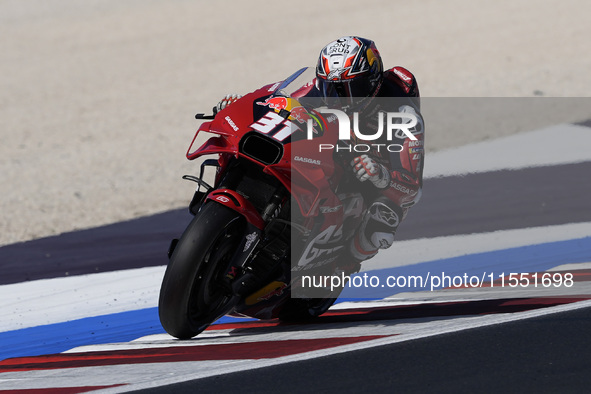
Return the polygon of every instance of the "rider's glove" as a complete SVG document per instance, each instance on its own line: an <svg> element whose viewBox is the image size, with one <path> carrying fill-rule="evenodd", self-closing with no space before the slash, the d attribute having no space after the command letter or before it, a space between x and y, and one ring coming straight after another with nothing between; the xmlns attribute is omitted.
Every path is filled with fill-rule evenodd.
<svg viewBox="0 0 591 394"><path fill-rule="evenodd" d="M382 189L387 187L390 182L390 174L386 167L378 163L367 155L362 155L357 157L350 163L358 179L363 182L369 180L378 188Z"/></svg>
<svg viewBox="0 0 591 394"><path fill-rule="evenodd" d="M215 110L216 113L220 111L229 105L233 103L242 97L241 95L235 94L228 94L216 105Z"/></svg>

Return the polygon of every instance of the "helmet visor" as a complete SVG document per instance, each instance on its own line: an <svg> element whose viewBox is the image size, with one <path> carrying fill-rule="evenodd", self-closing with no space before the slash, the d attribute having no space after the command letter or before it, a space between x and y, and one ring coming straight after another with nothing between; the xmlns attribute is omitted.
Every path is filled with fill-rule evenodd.
<svg viewBox="0 0 591 394"><path fill-rule="evenodd" d="M373 93L375 89L375 82L371 81L368 75L347 80L333 81L328 81L322 78L317 78L318 88L323 98L329 103L344 105L350 105L365 99Z"/></svg>

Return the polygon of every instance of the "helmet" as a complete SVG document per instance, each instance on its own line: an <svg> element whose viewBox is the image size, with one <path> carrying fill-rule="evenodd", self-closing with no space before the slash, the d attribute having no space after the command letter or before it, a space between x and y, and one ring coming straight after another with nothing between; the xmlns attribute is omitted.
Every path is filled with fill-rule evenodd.
<svg viewBox="0 0 591 394"><path fill-rule="evenodd" d="M316 86L327 104L337 104L347 107L363 105L376 95L381 85L383 77L383 65L380 54L373 41L355 36L346 36L330 43L321 50L316 69Z"/></svg>

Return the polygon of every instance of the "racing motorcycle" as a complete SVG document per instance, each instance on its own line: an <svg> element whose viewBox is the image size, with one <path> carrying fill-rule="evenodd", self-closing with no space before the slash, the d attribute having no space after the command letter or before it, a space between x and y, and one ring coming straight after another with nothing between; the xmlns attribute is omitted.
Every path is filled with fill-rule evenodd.
<svg viewBox="0 0 591 394"><path fill-rule="evenodd" d="M202 161L199 176L186 175L182 178L197 182L197 187L188 209L194 217L180 238L172 240L168 253L169 261L161 287L159 301L159 315L162 326L170 335L182 339L194 337L223 315L269 319L296 320L313 318L325 312L335 301L342 289L305 280L357 272L356 267L347 267L346 246L360 222L364 206L363 196L348 184L344 175L347 158L341 159L331 150L319 150L319 144L337 146L338 135L334 130L335 122L306 105L299 94L315 78L313 69L303 68L283 81L265 86L247 95L213 115L196 114L196 118L205 120L199 127L187 152L188 160L215 155ZM214 173L213 185L209 185L204 179L205 172ZM203 134L209 137L201 144Z"/></svg>

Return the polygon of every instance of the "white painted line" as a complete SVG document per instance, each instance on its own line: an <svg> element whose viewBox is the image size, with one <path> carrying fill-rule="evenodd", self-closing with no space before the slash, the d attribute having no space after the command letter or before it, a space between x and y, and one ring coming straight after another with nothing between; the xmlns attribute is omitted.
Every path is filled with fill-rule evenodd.
<svg viewBox="0 0 591 394"><path fill-rule="evenodd" d="M147 308L157 306L160 285L165 270L163 266L136 269L41 280L0 286L0 298L3 302L0 306L0 332L56 323L89 317Z"/></svg>
<svg viewBox="0 0 591 394"><path fill-rule="evenodd" d="M418 239L394 242L391 248L379 252L378 255L362 264L362 272L372 270L412 265L425 262L479 253L519 247L586 237L591 236L591 222L580 223L507 230L503 230L486 233L470 234Z"/></svg>
<svg viewBox="0 0 591 394"><path fill-rule="evenodd" d="M95 393L117 393L134 390L146 389L214 376L236 372L261 368L298 361L303 361L325 356L351 352L359 350L398 343L476 328L528 319L553 314L591 307L591 300L517 313L489 315L461 319L440 320L420 329L411 330L403 335L396 335L374 340L288 356L278 358L255 360L233 364L227 364L213 370L209 369L205 371L194 369L192 373L188 373L170 378L158 376L151 380L118 388L99 390ZM371 332L370 327L366 332Z"/></svg>
<svg viewBox="0 0 591 394"><path fill-rule="evenodd" d="M582 270L587 269L591 269L591 262L585 262L587 263L569 264L565 264L554 267L551 269L547 270L548 272L561 271Z"/></svg>
<svg viewBox="0 0 591 394"><path fill-rule="evenodd" d="M48 279L0 286L0 298L3 302L0 306L0 332L62 322L89 317L154 307L158 304L159 290L165 267L160 266L60 278ZM401 266L477 253L535 244L580 238L591 235L591 222L513 230L506 230L487 233L441 237L396 242L389 250L380 252L375 258L363 264L362 271Z"/></svg>
<svg viewBox="0 0 591 394"><path fill-rule="evenodd" d="M493 140L485 141L438 152L427 153L425 160L424 177L429 178L456 175L462 175L509 169L518 169L530 167L546 166L591 161L591 128L583 126L568 124L562 124L534 131L521 133ZM562 141L558 146L557 141Z"/></svg>

